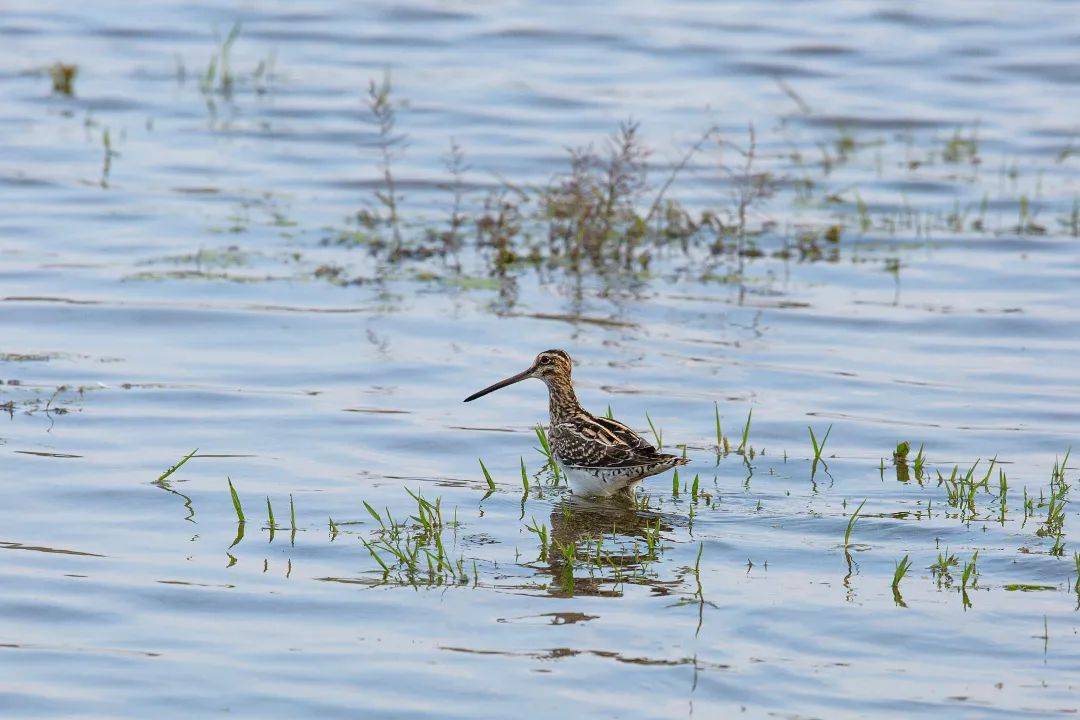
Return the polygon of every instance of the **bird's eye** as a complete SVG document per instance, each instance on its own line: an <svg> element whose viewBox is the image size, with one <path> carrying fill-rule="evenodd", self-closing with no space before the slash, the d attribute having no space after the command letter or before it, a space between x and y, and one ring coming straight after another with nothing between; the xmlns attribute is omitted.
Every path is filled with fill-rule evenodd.
<svg viewBox="0 0 1080 720"><path fill-rule="evenodd" d="M545 365L551 363L551 358L548 356L542 356L540 359L540 363Z"/></svg>

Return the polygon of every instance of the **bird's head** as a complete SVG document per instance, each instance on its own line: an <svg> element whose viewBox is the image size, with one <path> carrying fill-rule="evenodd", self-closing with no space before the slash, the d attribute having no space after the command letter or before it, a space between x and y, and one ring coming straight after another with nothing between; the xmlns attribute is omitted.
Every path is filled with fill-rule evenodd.
<svg viewBox="0 0 1080 720"><path fill-rule="evenodd" d="M572 365L570 357L565 351L558 349L551 349L539 353L530 367L522 372L500 381L467 397L464 402L469 402L497 390L530 378L540 379L550 386L553 382L564 381L569 382L572 371Z"/></svg>

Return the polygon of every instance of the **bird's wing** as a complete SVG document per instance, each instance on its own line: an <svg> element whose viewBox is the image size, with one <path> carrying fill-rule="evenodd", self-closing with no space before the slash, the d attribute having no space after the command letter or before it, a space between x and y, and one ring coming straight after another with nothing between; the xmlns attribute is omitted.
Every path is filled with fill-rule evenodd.
<svg viewBox="0 0 1080 720"><path fill-rule="evenodd" d="M566 465L581 467L627 467L645 464L656 458L656 450L621 423L615 423L615 427L610 427L604 422L592 417L579 417L570 422L564 422L551 426L557 457Z"/></svg>
<svg viewBox="0 0 1080 720"><path fill-rule="evenodd" d="M638 452L647 453L656 453L656 448L635 432L624 424L616 420L603 417L593 417L592 419L603 426L628 445Z"/></svg>

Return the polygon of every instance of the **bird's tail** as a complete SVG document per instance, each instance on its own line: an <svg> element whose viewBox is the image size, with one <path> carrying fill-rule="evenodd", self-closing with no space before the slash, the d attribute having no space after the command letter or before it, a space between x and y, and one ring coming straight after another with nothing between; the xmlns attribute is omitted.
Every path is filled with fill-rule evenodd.
<svg viewBox="0 0 1080 720"><path fill-rule="evenodd" d="M659 457L670 462L672 468L673 467L689 464L690 460L685 457L668 454L660 454Z"/></svg>

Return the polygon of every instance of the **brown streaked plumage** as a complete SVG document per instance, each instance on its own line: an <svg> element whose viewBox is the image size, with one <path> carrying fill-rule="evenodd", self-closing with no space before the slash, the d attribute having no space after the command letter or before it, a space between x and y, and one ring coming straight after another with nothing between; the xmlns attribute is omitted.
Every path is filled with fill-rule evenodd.
<svg viewBox="0 0 1080 720"><path fill-rule="evenodd" d="M548 386L550 421L548 436L552 451L570 479L576 481L580 488L588 492L606 494L628 487L642 479L688 462L685 458L658 452L656 448L625 425L615 420L595 416L583 409L577 400L572 381L572 364L569 356L564 350L552 349L539 353L531 367L467 397L466 403L494 391L529 378L541 379Z"/></svg>

